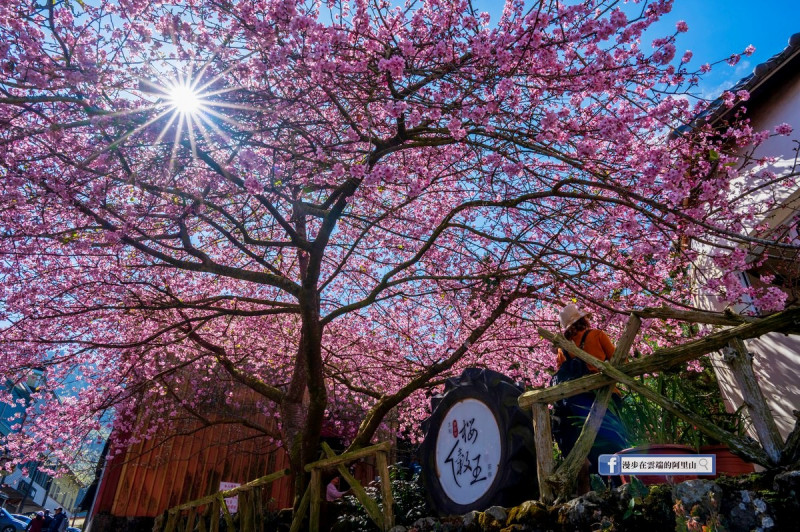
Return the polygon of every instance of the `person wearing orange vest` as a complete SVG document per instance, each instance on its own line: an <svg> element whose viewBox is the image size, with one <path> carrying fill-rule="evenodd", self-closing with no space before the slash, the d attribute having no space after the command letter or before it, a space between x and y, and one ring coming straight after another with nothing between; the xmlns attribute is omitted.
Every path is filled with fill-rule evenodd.
<svg viewBox="0 0 800 532"><path fill-rule="evenodd" d="M599 329L592 329L590 323L591 314L573 304L568 304L561 310L559 317L565 338L600 361L610 361L616 347L605 332ZM619 390L615 386L611 402L589 456L589 471L596 472L599 454L612 454L628 446L626 432L617 414L622 406ZM558 443L562 453L565 457L572 449L578 437L595 397L595 392L586 392L567 399L562 407L560 415L562 433ZM586 363L569 353L559 348L556 363L560 371L563 364L569 363L573 368L569 370L577 377L598 372L596 367Z"/></svg>

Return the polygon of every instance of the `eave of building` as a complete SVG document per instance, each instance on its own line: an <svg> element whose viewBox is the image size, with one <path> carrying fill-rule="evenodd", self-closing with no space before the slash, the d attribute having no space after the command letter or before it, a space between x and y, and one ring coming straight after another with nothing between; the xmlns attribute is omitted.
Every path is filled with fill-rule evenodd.
<svg viewBox="0 0 800 532"><path fill-rule="evenodd" d="M756 108L769 99L775 89L800 73L800 33L796 33L789 38L787 47L763 63L756 66L752 74L742 79L728 90L734 93L743 90L747 91L751 97L745 102L741 102L730 108L725 105L721 96L712 102L706 110L695 117L691 123L681 127L672 133L673 136L685 134L703 123L708 123L716 126L732 117L743 105L748 109Z"/></svg>

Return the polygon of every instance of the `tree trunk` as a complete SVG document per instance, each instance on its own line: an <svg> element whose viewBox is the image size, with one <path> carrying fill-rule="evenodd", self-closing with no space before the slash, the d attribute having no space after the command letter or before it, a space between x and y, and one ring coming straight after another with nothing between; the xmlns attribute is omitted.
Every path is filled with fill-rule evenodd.
<svg viewBox="0 0 800 532"><path fill-rule="evenodd" d="M280 408L284 444L290 458L290 468L295 479L295 496L294 507L298 505L310 480L304 466L318 458L321 429L327 404L327 393L324 377L321 346L323 329L320 320L319 297L316 289L304 290L300 295L301 317L301 336L292 376L287 395Z"/></svg>

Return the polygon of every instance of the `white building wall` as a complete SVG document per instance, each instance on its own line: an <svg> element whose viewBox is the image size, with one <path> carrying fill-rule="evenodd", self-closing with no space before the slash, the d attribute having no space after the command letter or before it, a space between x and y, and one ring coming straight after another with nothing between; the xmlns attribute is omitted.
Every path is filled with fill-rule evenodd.
<svg viewBox="0 0 800 532"><path fill-rule="evenodd" d="M800 410L800 336L773 333L746 342L748 349L754 356L754 369L763 393L772 411L781 434L785 439L795 426L794 410ZM800 134L800 73L794 73L794 77L773 87L766 101L761 100L748 114L754 130L774 130L778 124L787 123L795 129L792 135L771 137L756 149L756 156L773 156L778 159L767 167L778 175L797 170L797 139ZM782 224L800 209L800 190L772 190L764 189L757 201L766 201L769 195L777 195L784 207L774 210L767 219L772 228ZM742 405L742 399L732 375L718 353L711 356L725 402L731 413ZM725 308L716 297L701 290L696 294L696 305L707 310L721 311ZM748 283L747 276L741 275L742 283ZM752 182L752 178L745 177L745 181ZM752 428L749 435L756 436ZM735 308L736 312L745 308Z"/></svg>

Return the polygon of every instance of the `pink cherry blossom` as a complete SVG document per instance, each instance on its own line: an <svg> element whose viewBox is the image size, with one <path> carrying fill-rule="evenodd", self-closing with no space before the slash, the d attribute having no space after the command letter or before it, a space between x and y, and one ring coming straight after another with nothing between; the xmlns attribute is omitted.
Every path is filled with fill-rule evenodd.
<svg viewBox="0 0 800 532"><path fill-rule="evenodd" d="M739 279L771 234L758 226L778 200L755 201L740 179L750 171L782 190L797 186L793 177L770 173L751 149L766 133L733 117L719 130L697 118L707 105L686 92L712 67L705 63L696 75L673 63L680 34L655 39L653 48L640 46L644 34L672 6L668 1L649 2L643 13L613 0L544 4L532 13L511 1L497 22L473 12L468 2L420 2L410 11L379 0L178 2L111 1L52 3L54 17L43 16L51 2L0 1L0 190L2 238L0 301L0 374L17 383L33 368L47 369L38 398L60 397L14 421L23 429L3 439L11 467L50 453L66 464L77 459L82 443L114 428L111 457L144 440L157 443L192 424L237 425L240 437L287 449L302 494L303 465L317 457L322 432L334 432L354 447L365 445L386 429L416 441L436 384L473 364L495 368L531 385L546 385L555 359L536 327L556 330L558 309L575 298L614 336L620 333L631 308L690 304L695 279L726 303L755 302L771 310L784 303L776 290L745 288ZM658 346L681 341L673 327L646 322L637 348L645 356ZM52 431L52 419L70 419L68 434ZM726 92L722 101L733 106L745 97ZM784 123L773 131L788 136L792 129Z"/></svg>

